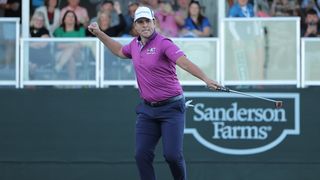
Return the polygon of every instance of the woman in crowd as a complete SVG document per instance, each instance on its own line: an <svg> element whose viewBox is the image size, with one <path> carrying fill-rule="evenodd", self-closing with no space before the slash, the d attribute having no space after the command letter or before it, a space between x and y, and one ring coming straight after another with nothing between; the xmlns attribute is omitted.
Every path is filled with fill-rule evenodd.
<svg viewBox="0 0 320 180"><path fill-rule="evenodd" d="M183 29L181 33L181 36L186 37L209 37L211 34L211 26L209 22L208 18L201 14L201 7L199 2L197 1L191 1L189 5L188 17L185 20L185 24Z"/></svg>
<svg viewBox="0 0 320 180"><path fill-rule="evenodd" d="M84 7L80 6L80 0L66 0L68 1L68 5L61 10L61 14L60 19L62 23L64 21L61 18L62 16L63 18L66 12L71 10L71 11L75 12L75 13L77 17L79 25L80 24L84 27L86 28L89 23L89 17L87 9Z"/></svg>
<svg viewBox="0 0 320 180"><path fill-rule="evenodd" d="M41 12L35 12L32 17L31 19L30 26L30 36L33 37L51 37L49 36L49 32L48 30L45 26L45 15Z"/></svg>
<svg viewBox="0 0 320 180"><path fill-rule="evenodd" d="M62 52L58 58L58 62L55 66L55 71L60 72L64 66L68 63L68 72L70 79L76 79L76 69L75 60L77 59L77 55L79 55L79 49L82 46L78 43L64 43L58 45L58 49L62 49ZM85 29L81 26L79 25L76 14L73 11L69 10L67 10L62 19L62 23L60 27L54 31L54 36L57 37L85 37Z"/></svg>
<svg viewBox="0 0 320 180"><path fill-rule="evenodd" d="M55 29L59 27L60 23L60 10L61 9L57 8L57 0L45 0L45 6L42 6L36 9L35 12L42 12L44 15L45 27L49 30L50 34L50 36L52 36Z"/></svg>
<svg viewBox="0 0 320 180"><path fill-rule="evenodd" d="M29 63L29 68L30 78L32 79L36 70L40 67L42 67L50 64L52 61L50 54L50 50L47 42L30 42ZM30 26L30 37L41 38L46 38L50 37L48 29L45 26L45 16L42 12L36 11L33 15L31 19Z"/></svg>
<svg viewBox="0 0 320 180"><path fill-rule="evenodd" d="M85 37L85 29L81 26L79 25L78 20L76 15L73 11L69 10L67 10L62 19L62 23L59 28L57 28L54 32L54 36L57 37Z"/></svg>

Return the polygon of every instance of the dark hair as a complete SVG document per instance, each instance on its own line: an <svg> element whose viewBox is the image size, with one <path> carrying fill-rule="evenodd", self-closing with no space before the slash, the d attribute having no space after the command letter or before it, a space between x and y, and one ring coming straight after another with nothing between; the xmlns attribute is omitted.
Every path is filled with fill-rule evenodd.
<svg viewBox="0 0 320 180"><path fill-rule="evenodd" d="M316 10L312 9L308 9L310 10L307 10L306 15L317 15L317 14Z"/></svg>
<svg viewBox="0 0 320 180"><path fill-rule="evenodd" d="M197 17L198 22L194 22L197 26L201 25L204 18L205 20L205 18L202 14L201 10L201 6L199 2L199 1L192 0L189 4L188 9L188 17L192 17L190 15L189 9L192 4L194 4L198 5L199 9L199 14L198 19Z"/></svg>
<svg viewBox="0 0 320 180"><path fill-rule="evenodd" d="M114 3L114 2L110 0L105 0L101 2L101 6L105 4L109 4L108 3L112 5L113 7Z"/></svg>
<svg viewBox="0 0 320 180"><path fill-rule="evenodd" d="M46 7L49 7L49 1L51 0L45 0L45 2L44 3ZM57 1L55 8L59 7L58 6L58 0Z"/></svg>
<svg viewBox="0 0 320 180"><path fill-rule="evenodd" d="M77 17L74 11L68 10L67 10L64 15L62 19L62 22L60 27L63 27L63 30L66 31L66 27L65 22L64 23L66 17L68 13L72 13L74 15L75 19L75 23L74 30L77 31L80 29L80 25L79 25Z"/></svg>

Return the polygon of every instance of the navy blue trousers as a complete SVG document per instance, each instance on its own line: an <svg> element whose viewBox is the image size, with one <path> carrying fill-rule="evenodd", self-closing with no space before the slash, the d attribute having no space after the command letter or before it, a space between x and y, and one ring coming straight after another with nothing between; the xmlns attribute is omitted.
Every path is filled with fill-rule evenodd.
<svg viewBox="0 0 320 180"><path fill-rule="evenodd" d="M186 110L184 97L183 99L158 107L151 107L143 102L138 105L136 109L137 116L136 127L136 142L135 157L141 180L156 180L156 178L153 166L154 154L155 148L160 138L162 138L163 152L164 157L170 168L174 180L186 180L186 167L183 155L183 136L185 120L185 110Z"/></svg>

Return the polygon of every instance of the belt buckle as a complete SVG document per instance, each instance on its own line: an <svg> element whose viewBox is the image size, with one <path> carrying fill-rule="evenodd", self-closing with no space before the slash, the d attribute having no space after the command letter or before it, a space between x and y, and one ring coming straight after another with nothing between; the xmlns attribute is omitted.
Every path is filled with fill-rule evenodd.
<svg viewBox="0 0 320 180"><path fill-rule="evenodd" d="M151 107L152 106L156 106L158 102L150 102Z"/></svg>

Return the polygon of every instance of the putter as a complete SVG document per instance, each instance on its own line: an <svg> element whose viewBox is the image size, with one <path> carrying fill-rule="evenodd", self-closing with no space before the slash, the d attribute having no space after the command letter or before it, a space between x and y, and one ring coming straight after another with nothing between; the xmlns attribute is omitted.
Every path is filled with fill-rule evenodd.
<svg viewBox="0 0 320 180"><path fill-rule="evenodd" d="M272 102L274 103L276 108L281 108L283 106L283 102L281 101L279 101L271 99L258 96L250 94L249 94L242 92L234 90L221 86L216 89L217 91L226 92L231 93L229 92L239 94L245 96L261 99L267 101Z"/></svg>

